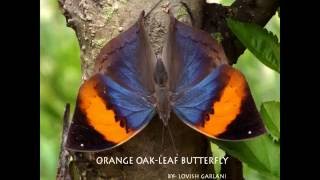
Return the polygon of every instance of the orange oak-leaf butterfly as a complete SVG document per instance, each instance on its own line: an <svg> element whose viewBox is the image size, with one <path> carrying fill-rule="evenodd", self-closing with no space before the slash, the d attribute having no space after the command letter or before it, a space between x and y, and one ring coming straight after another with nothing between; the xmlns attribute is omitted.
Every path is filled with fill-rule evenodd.
<svg viewBox="0 0 320 180"><path fill-rule="evenodd" d="M244 76L237 70L229 65L222 46L207 33L178 21L171 15L167 41L162 54L162 59L157 59L153 53L144 27L144 11L137 22L131 27L112 40L103 47L95 62L94 75L83 83L79 90L74 115L69 130L66 144L67 148L77 151L99 151L113 148L127 141L143 129L157 112L165 126L169 123L171 110L175 113L179 119L192 128L209 137L222 140L240 140L255 137L264 133L265 129L252 97L250 90Z"/></svg>

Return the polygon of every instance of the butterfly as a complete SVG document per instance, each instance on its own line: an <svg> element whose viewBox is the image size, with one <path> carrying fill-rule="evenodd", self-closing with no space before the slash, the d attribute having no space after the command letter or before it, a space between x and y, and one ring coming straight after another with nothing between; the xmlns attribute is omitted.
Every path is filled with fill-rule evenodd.
<svg viewBox="0 0 320 180"><path fill-rule="evenodd" d="M167 36L167 41L162 52L162 57L158 58L154 55L144 27L144 12L142 12L137 22L127 30L123 32L106 44L101 50L96 59L93 75L80 86L72 121L69 128L66 144L67 149L78 151L100 151L110 149L123 144L142 130L153 118L157 113L165 125L169 124L170 115L172 111L187 125L210 138L225 140L241 140L255 137L265 133L265 128L257 110L245 77L241 72L229 65L222 46L206 32L192 27L180 22L171 15Z"/></svg>

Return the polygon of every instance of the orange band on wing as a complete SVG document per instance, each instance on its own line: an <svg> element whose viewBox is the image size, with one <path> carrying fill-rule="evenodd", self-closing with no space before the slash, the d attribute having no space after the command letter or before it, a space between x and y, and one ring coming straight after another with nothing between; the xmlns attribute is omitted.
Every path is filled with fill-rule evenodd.
<svg viewBox="0 0 320 180"><path fill-rule="evenodd" d="M205 121L205 125L196 127L201 131L212 136L216 136L224 132L229 124L236 119L237 115L240 113L242 101L246 95L246 82L243 76L239 71L232 69L227 69L227 73L230 78L227 84L224 88L219 100L214 102L212 109L214 110L214 114L209 114L209 119Z"/></svg>
<svg viewBox="0 0 320 180"><path fill-rule="evenodd" d="M87 119L88 123L97 131L104 136L106 140L113 142L117 144L129 138L133 133L132 131L126 132L125 127L120 127L120 121L117 122L115 119L115 112L111 109L107 109L105 100L100 97L96 89L98 82L98 78L92 78L85 82L82 86L79 93L80 97L80 107L83 112L85 112Z"/></svg>

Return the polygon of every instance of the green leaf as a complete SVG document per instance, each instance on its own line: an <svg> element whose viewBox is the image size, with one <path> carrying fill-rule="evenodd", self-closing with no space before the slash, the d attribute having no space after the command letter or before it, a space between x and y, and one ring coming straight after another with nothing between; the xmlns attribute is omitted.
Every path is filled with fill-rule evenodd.
<svg viewBox="0 0 320 180"><path fill-rule="evenodd" d="M228 26L237 37L242 43L246 47L264 64L270 68L280 73L280 45L276 36L267 30L255 24L246 23L238 21L228 18L227 21Z"/></svg>
<svg viewBox="0 0 320 180"><path fill-rule="evenodd" d="M225 152L221 149L220 150L219 146L213 143L209 143L211 144L211 149L213 157L217 157L221 158L225 156ZM218 164L214 164L214 169L216 174L220 174L221 170L221 164L217 163Z"/></svg>
<svg viewBox="0 0 320 180"><path fill-rule="evenodd" d="M281 179L279 177L269 176L268 175L262 174L255 170L251 168L247 165L244 163L242 163L243 167L243 176L245 180L277 180Z"/></svg>
<svg viewBox="0 0 320 180"><path fill-rule="evenodd" d="M273 139L267 134L265 134L255 138L244 141L223 141L213 140L215 144L216 144L225 151L229 154L247 164L250 168L254 169L263 174L267 176L278 177L280 176L280 147L279 143L274 143Z"/></svg>
<svg viewBox="0 0 320 180"><path fill-rule="evenodd" d="M280 102L274 101L268 101L270 102L265 102L261 105L261 109L260 112L263 120L268 132L274 139L278 141L280 138Z"/></svg>

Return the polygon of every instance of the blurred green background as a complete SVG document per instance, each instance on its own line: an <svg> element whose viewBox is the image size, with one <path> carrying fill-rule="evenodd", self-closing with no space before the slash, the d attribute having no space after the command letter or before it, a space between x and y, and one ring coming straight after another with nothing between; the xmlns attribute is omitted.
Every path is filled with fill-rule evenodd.
<svg viewBox="0 0 320 180"><path fill-rule="evenodd" d="M80 59L79 49L75 33L72 29L66 27L65 18L59 10L57 0L40 0L40 14L41 12L40 21L40 59L41 57L40 64L40 162L41 180L51 180L55 179L57 162L59 151L62 121L65 103L69 101L74 108L75 97L81 80L80 63L79 57Z"/></svg>
<svg viewBox="0 0 320 180"><path fill-rule="evenodd" d="M80 63L80 54L77 39L74 31L66 26L65 19L58 7L57 0L40 0L40 54L40 111L40 171L42 180L50 180L55 179L57 162L58 160L60 141L62 126L62 119L66 101L71 103L71 109L73 109L81 78ZM248 51L244 51L246 52L239 58L238 62L235 66L241 70L245 75L247 79L258 108L262 102L270 100L279 100L280 94L280 75L262 64ZM280 37L279 29L280 21L278 15L275 15L265 27ZM226 4L230 4L231 0L221 2ZM219 0L214 1L219 3Z"/></svg>

